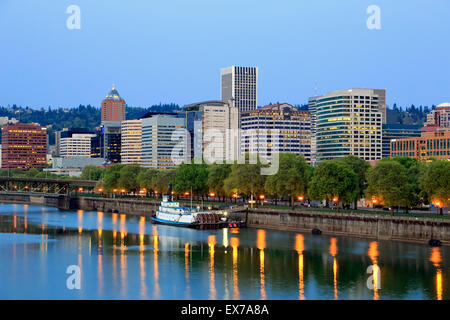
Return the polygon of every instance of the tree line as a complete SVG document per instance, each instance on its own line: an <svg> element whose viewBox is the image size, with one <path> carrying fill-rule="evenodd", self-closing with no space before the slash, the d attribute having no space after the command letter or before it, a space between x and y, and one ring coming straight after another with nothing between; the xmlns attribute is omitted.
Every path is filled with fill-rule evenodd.
<svg viewBox="0 0 450 320"><path fill-rule="evenodd" d="M289 153L279 153L279 169L275 175L261 175L261 168L269 165L259 158L255 163L212 164L184 163L174 169L160 171L153 169L146 169L136 164L127 165L117 164L104 169L88 166L83 169L81 179L95 180L104 193L124 192L137 194L145 192L147 196L157 196L168 193L169 184L173 186L173 191L177 195L188 193L198 197L204 197L211 193L225 201L238 197L260 199L262 195L276 201L281 199L289 200L292 207L297 199L304 201L317 200L336 203L339 211L341 205L346 206L352 204L356 210L358 200L365 198L375 204L389 206L393 212L393 207L397 206L409 209L432 203L440 207L448 207L450 195L450 162L445 160L433 160L428 164L406 157L389 158L378 161L374 167L364 160L354 156L320 162L316 167L310 166L303 156L299 156Z"/></svg>

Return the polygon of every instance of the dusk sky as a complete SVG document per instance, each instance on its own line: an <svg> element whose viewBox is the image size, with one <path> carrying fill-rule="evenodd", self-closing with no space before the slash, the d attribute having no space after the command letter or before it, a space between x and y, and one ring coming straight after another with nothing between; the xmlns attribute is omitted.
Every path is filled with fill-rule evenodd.
<svg viewBox="0 0 450 320"><path fill-rule="evenodd" d="M114 84L129 106L147 107L153 104L174 102L181 105L211 99L220 99L220 69L232 65L259 66L258 106L278 101L303 105L315 92L314 87L317 80L319 96L333 90L355 87L386 88L389 107L395 102L400 105L430 105L450 101L450 0L444 0L318 0L314 1L192 0L135 0L131 1L107 0L0 0L0 105L5 106L14 104L36 108L45 107L72 107L81 104L89 104L99 107L101 101ZM369 5L378 5L381 10L381 30L369 30L365 24L369 15L365 12ZM78 5L81 10L81 30L69 30L65 24L69 16L65 10L71 5Z"/></svg>

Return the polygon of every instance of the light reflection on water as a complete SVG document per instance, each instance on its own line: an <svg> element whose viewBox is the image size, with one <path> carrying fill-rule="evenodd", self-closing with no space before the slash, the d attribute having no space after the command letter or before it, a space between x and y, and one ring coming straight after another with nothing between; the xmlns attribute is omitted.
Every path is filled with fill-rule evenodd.
<svg viewBox="0 0 450 320"><path fill-rule="evenodd" d="M344 237L315 236L307 234L249 229L196 230L153 225L145 217L86 211L61 211L49 207L13 204L0 204L0 271L3 276L0 281L0 299L439 299L449 299L450 257L449 247L431 248L426 245L361 239ZM81 267L82 290L67 290L65 268L75 264ZM381 279L381 288L368 289L366 269L371 265L378 266L380 271L373 274L374 283Z"/></svg>

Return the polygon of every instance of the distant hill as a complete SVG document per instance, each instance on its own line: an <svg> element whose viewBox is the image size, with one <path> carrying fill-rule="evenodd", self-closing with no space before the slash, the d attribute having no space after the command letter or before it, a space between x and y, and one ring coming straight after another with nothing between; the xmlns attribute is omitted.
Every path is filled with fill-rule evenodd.
<svg viewBox="0 0 450 320"><path fill-rule="evenodd" d="M392 124L412 124L423 125L426 121L426 114L435 108L435 105L432 105L432 107L425 106L421 106L417 107L414 105L405 108L399 107L394 103L393 107L387 109L387 123Z"/></svg>
<svg viewBox="0 0 450 320"><path fill-rule="evenodd" d="M0 117L15 118L23 123L38 123L43 126L49 126L48 132L49 134L49 144L55 144L55 139L54 132L67 128L75 127L78 128L94 128L100 125L101 112L99 108L94 107L90 105L85 106L81 105L75 108L66 109L60 108L51 108L35 110L28 107L19 107L15 105L11 107L0 107ZM153 105L147 108L135 107L126 106L126 119L137 119L149 111L159 112L163 111L170 112L180 109L178 105L172 103L170 104L163 104Z"/></svg>

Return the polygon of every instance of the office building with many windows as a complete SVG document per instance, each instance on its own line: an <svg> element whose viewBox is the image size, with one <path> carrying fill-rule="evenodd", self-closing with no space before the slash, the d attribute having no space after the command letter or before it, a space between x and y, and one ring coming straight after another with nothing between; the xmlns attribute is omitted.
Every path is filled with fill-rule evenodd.
<svg viewBox="0 0 450 320"><path fill-rule="evenodd" d="M304 156L307 161L311 162L311 114L307 111L300 111L292 105L285 103L262 107L256 110L245 112L241 114L241 128L240 143L241 154L247 153L256 153L270 161L272 154L286 152Z"/></svg>
<svg viewBox="0 0 450 320"><path fill-rule="evenodd" d="M142 117L142 166L148 168L152 168L160 170L175 168L183 162L188 160L188 137L186 127L186 122L183 114L171 113L159 113L157 114L149 113Z"/></svg>
<svg viewBox="0 0 450 320"><path fill-rule="evenodd" d="M420 137L421 133L421 126L419 125L392 124L382 124L382 158L390 158L390 144L391 140L396 139L400 139L414 137Z"/></svg>
<svg viewBox="0 0 450 320"><path fill-rule="evenodd" d="M142 119L136 120L128 120L122 121L121 126L121 163L124 164L133 164L131 163L140 164L141 162L142 140Z"/></svg>
<svg viewBox="0 0 450 320"><path fill-rule="evenodd" d="M121 122L111 121L102 122L95 136L91 138L91 158L101 158L105 159L106 163L116 164L121 162Z"/></svg>
<svg viewBox="0 0 450 320"><path fill-rule="evenodd" d="M403 139L397 139L391 140L391 150L390 155L391 157L404 156L414 158L424 162L433 158L450 160L450 130L445 128L440 128L433 131L423 131L420 137L407 138Z"/></svg>
<svg viewBox="0 0 450 320"><path fill-rule="evenodd" d="M214 162L219 163L226 161L232 161L238 158L239 154L239 113L237 108L229 105L230 104L222 101L205 101L184 106L183 111L186 116L186 126L190 137L188 149L190 150L190 158L203 158L206 162L210 163Z"/></svg>
<svg viewBox="0 0 450 320"><path fill-rule="evenodd" d="M376 89L345 89L331 92L316 99L316 161L321 161L353 155L357 156L368 161L380 160L382 157L382 128L383 116L379 106L379 96Z"/></svg>
<svg viewBox="0 0 450 320"><path fill-rule="evenodd" d="M425 124L425 128L430 128L430 130L433 130L437 128L450 128L450 103L442 103L437 106L434 110L427 114L427 120Z"/></svg>
<svg viewBox="0 0 450 320"><path fill-rule="evenodd" d="M58 138L57 140L58 148L57 152L61 158L80 157L90 157L91 153L91 141L92 137L95 137L95 132L92 132L87 129L79 128L69 129L71 130L66 129L58 132Z"/></svg>
<svg viewBox="0 0 450 320"><path fill-rule="evenodd" d="M9 124L2 127L2 150L1 155L2 159L1 164L3 169L14 169L16 168L26 170L33 168L43 167L46 165L47 155L47 128L34 124L15 123L17 124Z"/></svg>
<svg viewBox="0 0 450 320"><path fill-rule="evenodd" d="M257 108L257 93L258 71L258 67L248 67L232 66L227 68L221 69L221 100L228 103L231 99L232 106L237 107L240 113L253 110Z"/></svg>
<svg viewBox="0 0 450 320"><path fill-rule="evenodd" d="M104 99L101 104L101 121L114 122L120 122L125 120L125 116L126 106L125 100L121 97L113 85L112 89Z"/></svg>

